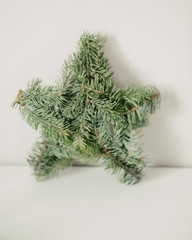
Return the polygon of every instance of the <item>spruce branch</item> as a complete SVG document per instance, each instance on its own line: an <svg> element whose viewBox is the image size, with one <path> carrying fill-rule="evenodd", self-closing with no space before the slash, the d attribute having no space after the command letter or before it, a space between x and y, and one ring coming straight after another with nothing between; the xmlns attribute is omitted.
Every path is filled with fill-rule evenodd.
<svg viewBox="0 0 192 240"><path fill-rule="evenodd" d="M159 92L155 94L149 97L151 98L148 100L149 102L154 100L160 97L160 93ZM126 111L124 114L125 115L130 113L136 110L140 107L142 107L138 105L136 106L135 106L131 109Z"/></svg>
<svg viewBox="0 0 192 240"><path fill-rule="evenodd" d="M101 148L102 152L108 156L113 161L116 166L116 170L114 167L114 165L112 165L113 167L113 173L117 173L117 172L122 170L122 169L126 172L123 175L124 177L120 179L121 181L126 182L126 178L129 174L131 176L128 176L132 179L130 183L136 183L141 180L139 179L141 178L140 174L135 173L122 159L119 159L112 154L110 150L106 149L100 138L98 133L96 129L95 128L95 132L96 138ZM109 160L107 157L107 161L104 162L104 165L106 165L106 168L111 168L111 165L109 164ZM105 159L104 157L103 159Z"/></svg>
<svg viewBox="0 0 192 240"><path fill-rule="evenodd" d="M57 174L59 170L71 165L74 159L79 159L86 162L91 161L97 162L101 158L102 162L106 169L110 169L113 174L117 174L120 180L129 184L139 182L143 175L145 165L145 159L142 155L142 150L140 142L142 136L141 132L141 128L147 125L149 116L155 112L160 106L160 92L153 86L140 87L130 86L124 89L118 89L114 84L114 75L108 60L104 55L103 48L106 39L100 34L92 34L85 32L81 37L78 43L76 51L64 63L62 67L55 86L43 86L41 79L35 79L29 82L25 91L19 90L15 100L11 106L15 108L18 106L22 116L28 123L33 128L40 131L42 138L35 143L29 156L28 161L37 177L44 178Z"/></svg>
<svg viewBox="0 0 192 240"><path fill-rule="evenodd" d="M37 180L42 180L52 176L56 176L60 170L72 165L73 161L73 160L70 155L70 149L69 149L62 144L60 143L61 144L56 143L49 139L38 139L34 145L33 144L32 150L27 159L28 162L33 169L35 174L37 178Z"/></svg>

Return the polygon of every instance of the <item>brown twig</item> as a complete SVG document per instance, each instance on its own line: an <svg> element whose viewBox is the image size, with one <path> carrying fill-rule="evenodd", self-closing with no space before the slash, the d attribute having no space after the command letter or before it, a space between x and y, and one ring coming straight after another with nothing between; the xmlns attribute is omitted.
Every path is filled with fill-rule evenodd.
<svg viewBox="0 0 192 240"><path fill-rule="evenodd" d="M19 102L20 104L21 100L21 95L23 91L20 89L16 97L17 102Z"/></svg>
<svg viewBox="0 0 192 240"><path fill-rule="evenodd" d="M101 94L105 93L98 90L96 90L87 86L82 84L81 87L82 85L82 87L94 92L99 93L103 93Z"/></svg>
<svg viewBox="0 0 192 240"><path fill-rule="evenodd" d="M160 93L158 93L156 94L151 96L150 100L154 100L156 98L160 97Z"/></svg>
<svg viewBox="0 0 192 240"><path fill-rule="evenodd" d="M131 109L125 112L124 115L128 114L134 111L140 107L138 106L136 106Z"/></svg>

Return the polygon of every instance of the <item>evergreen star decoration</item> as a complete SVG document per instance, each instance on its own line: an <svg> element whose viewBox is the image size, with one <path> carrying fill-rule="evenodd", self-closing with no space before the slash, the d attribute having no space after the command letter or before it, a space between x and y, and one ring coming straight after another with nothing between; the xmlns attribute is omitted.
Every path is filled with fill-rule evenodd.
<svg viewBox="0 0 192 240"><path fill-rule="evenodd" d="M160 93L156 88L151 86L143 87L130 86L125 89L118 89L114 86L113 77L108 60L104 56L102 49L105 41L103 37L99 34L93 34L85 33L81 36L76 52L64 63L59 78L55 86L42 86L40 79L32 80L28 85L26 91L20 90L15 100L12 105L14 107L18 106L22 116L32 128L40 130L42 136L34 145L31 152L28 157L28 161L38 179L43 179L53 175L58 174L59 170L71 165L74 159L80 159L84 161L96 162L100 160L106 169L110 169L112 173L119 176L120 181L130 184L136 183L140 181L145 167L145 159L141 155L142 151L139 143L141 136L141 128L147 124L149 115L155 112L160 103Z"/></svg>

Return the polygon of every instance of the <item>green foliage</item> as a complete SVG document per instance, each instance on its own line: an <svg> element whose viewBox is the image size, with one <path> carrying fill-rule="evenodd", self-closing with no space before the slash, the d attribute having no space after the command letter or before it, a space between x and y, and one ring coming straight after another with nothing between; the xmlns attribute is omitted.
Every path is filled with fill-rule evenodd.
<svg viewBox="0 0 192 240"><path fill-rule="evenodd" d="M40 130L43 140L36 143L33 148L31 153L28 158L28 161L33 168L36 176L44 178L57 173L59 169L66 167L72 164L74 158L79 158L85 161L98 161L100 158L106 169L110 169L112 173L117 174L122 182L126 182L130 184L139 182L141 178L146 164L142 154L142 150L140 146L141 132L141 127L145 126L148 122L149 115L155 112L160 104L160 94L156 88L151 86L143 87L130 86L125 89L116 89L113 80L113 74L110 70L110 66L108 61L104 56L102 49L105 41L103 37L99 34L94 34L84 33L81 37L76 52L71 55L62 67L56 86L42 86L40 79L32 80L25 91L20 90L13 104L13 108L18 106L23 117L32 128Z"/></svg>
<svg viewBox="0 0 192 240"><path fill-rule="evenodd" d="M60 170L71 165L72 165L73 160L71 156L70 155L69 150L62 144L58 142L57 143L51 140L43 139L45 140L37 140L32 149L32 153L29 154L28 159L29 164L33 167L35 175L36 175L38 180L41 180L47 178L48 176L52 176L57 175Z"/></svg>

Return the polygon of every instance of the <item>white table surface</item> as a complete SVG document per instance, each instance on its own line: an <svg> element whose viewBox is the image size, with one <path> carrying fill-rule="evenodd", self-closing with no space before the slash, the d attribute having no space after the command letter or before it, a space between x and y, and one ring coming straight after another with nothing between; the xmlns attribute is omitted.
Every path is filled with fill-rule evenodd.
<svg viewBox="0 0 192 240"><path fill-rule="evenodd" d="M131 186L119 183L116 178L100 167L72 167L66 170L59 177L41 182L36 182L35 178L31 175L31 169L27 166L2 166L0 169L0 240L91 240L180 240L192 240L192 169L188 168L149 168L144 178L139 184Z"/></svg>

